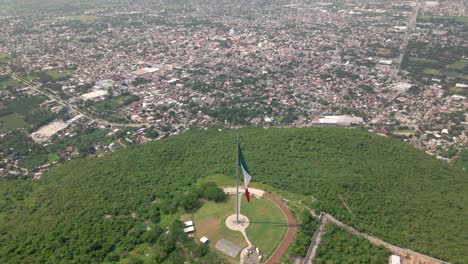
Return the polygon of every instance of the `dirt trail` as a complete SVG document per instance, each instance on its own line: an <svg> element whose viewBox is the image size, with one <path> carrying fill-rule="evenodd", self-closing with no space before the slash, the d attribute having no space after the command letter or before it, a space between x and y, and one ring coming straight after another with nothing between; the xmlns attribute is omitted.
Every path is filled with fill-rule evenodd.
<svg viewBox="0 0 468 264"><path fill-rule="evenodd" d="M327 218L327 221L332 223L341 228L359 237L365 238L371 243L378 246L382 246L390 251L395 254L403 257L403 263L411 263L434 264L448 264L449 262L444 261L413 251L409 249L404 249L386 242L378 238L361 232L352 227L347 225L336 219L332 215L325 213L322 214Z"/></svg>
<svg viewBox="0 0 468 264"><path fill-rule="evenodd" d="M287 221L287 231L283 239L275 250L272 254L266 261L267 264L271 264L279 262L284 253L287 251L289 245L293 242L295 233L295 222L291 213L284 203L283 203L271 194L267 193L263 193L263 197L271 201L277 205L280 209L285 217Z"/></svg>
<svg viewBox="0 0 468 264"><path fill-rule="evenodd" d="M311 264L313 260L315 257L316 253L321 241L321 239L325 232L324 233L325 226L327 222L327 218L322 214L320 216L319 223L317 227L308 250L305 258L304 261L305 264Z"/></svg>

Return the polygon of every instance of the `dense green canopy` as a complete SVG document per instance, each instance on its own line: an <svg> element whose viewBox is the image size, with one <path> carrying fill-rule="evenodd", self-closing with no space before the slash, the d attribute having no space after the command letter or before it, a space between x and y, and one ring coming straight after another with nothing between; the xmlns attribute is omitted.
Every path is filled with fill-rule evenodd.
<svg viewBox="0 0 468 264"><path fill-rule="evenodd" d="M254 180L269 184L276 188L314 196L316 209L326 211L343 221L394 244L457 263L467 263L468 259L465 253L467 222L468 175L459 166L451 166L407 145L392 139L372 135L358 129L273 129L247 128L239 131L244 154L249 157L249 164ZM194 130L181 135L115 152L105 157L75 160L55 168L38 181L0 181L0 262L45 262L62 261L80 263L114 260L108 256L118 256L139 242L145 221L151 217L153 204L162 202L166 204L193 187L197 179L212 174L235 175L236 132L231 130L219 131L213 128L206 130Z"/></svg>

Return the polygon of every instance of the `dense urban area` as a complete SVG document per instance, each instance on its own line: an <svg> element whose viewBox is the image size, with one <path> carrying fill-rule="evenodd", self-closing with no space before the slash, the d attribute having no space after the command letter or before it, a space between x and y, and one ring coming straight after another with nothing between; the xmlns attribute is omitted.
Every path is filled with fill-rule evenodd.
<svg viewBox="0 0 468 264"><path fill-rule="evenodd" d="M190 129L202 129L210 126L227 127L248 126L281 127L341 126L364 130L407 142L438 158L451 162L465 154L467 145L468 37L467 6L465 0L411 1L369 1L347 0L315 1L226 1L138 1L107 6L89 3L74 4L56 12L35 12L31 15L16 14L0 7L0 40L0 176L9 178L30 177L38 178L53 165L76 157L97 156L136 144L178 134Z"/></svg>

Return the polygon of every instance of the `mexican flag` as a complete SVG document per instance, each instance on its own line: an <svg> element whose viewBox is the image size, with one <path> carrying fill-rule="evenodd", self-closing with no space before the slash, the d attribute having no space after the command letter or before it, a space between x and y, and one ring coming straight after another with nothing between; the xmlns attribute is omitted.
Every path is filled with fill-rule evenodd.
<svg viewBox="0 0 468 264"><path fill-rule="evenodd" d="M252 178L252 177L250 174L248 167L241 150L241 148L239 142L237 146L238 150L238 167L239 165L241 169L244 177L244 182L245 194L248 202L250 202L250 198L248 190L248 186Z"/></svg>

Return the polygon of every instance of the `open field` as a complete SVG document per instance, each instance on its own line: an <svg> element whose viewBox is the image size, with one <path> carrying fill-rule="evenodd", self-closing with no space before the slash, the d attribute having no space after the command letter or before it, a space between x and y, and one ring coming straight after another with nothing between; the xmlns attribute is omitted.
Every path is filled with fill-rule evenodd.
<svg viewBox="0 0 468 264"><path fill-rule="evenodd" d="M0 131L5 132L19 128L25 128L29 127L29 124L24 121L23 117L15 113L1 117L0 120Z"/></svg>
<svg viewBox="0 0 468 264"><path fill-rule="evenodd" d="M459 60L461 61L457 61L452 64L448 66L448 68L453 69L460 71L462 71L468 68L468 61L464 60Z"/></svg>
<svg viewBox="0 0 468 264"><path fill-rule="evenodd" d="M249 204L244 196L242 196L241 207L241 214L246 215L249 219L250 223L246 231L248 237L255 247L259 247L265 259L270 256L284 236L287 228L285 219L282 213L278 207L270 201L263 199L257 199L252 196ZM211 240L210 247L215 250L214 246L218 240L224 238L244 248L247 244L240 232L232 231L226 227L225 221L228 216L235 213L235 197L229 197L226 203L222 203L206 202L198 211L194 213L192 218L194 221L196 229L196 236L198 239L203 236L207 237Z"/></svg>
<svg viewBox="0 0 468 264"><path fill-rule="evenodd" d="M0 53L0 61L9 59L11 56L8 54L1 52Z"/></svg>
<svg viewBox="0 0 468 264"><path fill-rule="evenodd" d="M196 230L196 238L198 239L204 236L208 237L210 240L210 247L213 251L217 251L214 247L217 241L223 238L228 240L238 245L243 248L247 246L244 238L240 232L234 231L227 228L225 224L226 218L234 213L235 205L235 197L229 197L226 203L216 203L209 201L205 202L203 206L194 213L193 218Z"/></svg>
<svg viewBox="0 0 468 264"><path fill-rule="evenodd" d="M244 195L241 204L241 214L246 215L249 219L250 223L246 231L248 237L253 244L260 249L264 259L268 258L282 239L287 229L284 216L278 207L270 201L263 199L257 199L252 196L249 204Z"/></svg>
<svg viewBox="0 0 468 264"><path fill-rule="evenodd" d="M439 75L441 74L439 70L429 68L425 68L423 71L424 74L433 75Z"/></svg>
<svg viewBox="0 0 468 264"><path fill-rule="evenodd" d="M11 87L15 89L20 88L22 85L22 83L18 81L13 79L9 79L9 80L1 82L0 83L0 89L3 88Z"/></svg>
<svg viewBox="0 0 468 264"><path fill-rule="evenodd" d="M418 16L417 20L422 22L431 21L447 21L459 23L468 23L468 18L467 16L461 17L463 16L438 16L424 15L420 15L422 16Z"/></svg>
<svg viewBox="0 0 468 264"><path fill-rule="evenodd" d="M465 90L466 89L459 87L454 87L456 86L452 87L449 89L450 93L456 94L460 94L464 92Z"/></svg>
<svg viewBox="0 0 468 264"><path fill-rule="evenodd" d="M430 65L437 65L439 62L436 60L423 58L411 57L409 58L410 62L420 63Z"/></svg>
<svg viewBox="0 0 468 264"><path fill-rule="evenodd" d="M61 79L66 77L67 76L67 72L62 72L55 70L46 70L45 73L54 79Z"/></svg>
<svg viewBox="0 0 468 264"><path fill-rule="evenodd" d="M129 95L125 95L123 96L115 97L105 101L94 104L93 106L97 111L104 112L115 111L122 107L127 105L136 100L139 99Z"/></svg>
<svg viewBox="0 0 468 264"><path fill-rule="evenodd" d="M57 153L49 153L48 156L48 163L52 163L58 160L59 160L60 157L59 156Z"/></svg>

